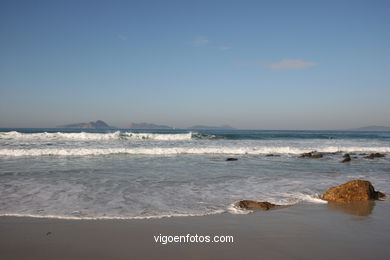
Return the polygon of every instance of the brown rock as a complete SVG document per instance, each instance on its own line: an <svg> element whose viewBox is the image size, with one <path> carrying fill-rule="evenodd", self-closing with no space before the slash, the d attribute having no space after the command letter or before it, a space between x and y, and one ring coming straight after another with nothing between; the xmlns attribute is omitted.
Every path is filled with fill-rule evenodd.
<svg viewBox="0 0 390 260"><path fill-rule="evenodd" d="M323 154L314 152L310 152L308 153L304 153L299 156L299 158L322 158L323 156Z"/></svg>
<svg viewBox="0 0 390 260"><path fill-rule="evenodd" d="M239 159L235 158L227 158L226 161L237 161Z"/></svg>
<svg viewBox="0 0 390 260"><path fill-rule="evenodd" d="M299 156L299 158L304 158L313 156L312 155L312 153L310 152L308 153L304 153Z"/></svg>
<svg viewBox="0 0 390 260"><path fill-rule="evenodd" d="M329 188L326 192L320 197L325 200L342 202L355 201L375 200L384 196L384 194L379 192L375 191L373 186L369 181L359 180L353 180L341 185Z"/></svg>
<svg viewBox="0 0 390 260"><path fill-rule="evenodd" d="M340 162L343 163L351 161L351 158L349 154L347 153L348 154L344 154L343 158L345 158Z"/></svg>
<svg viewBox="0 0 390 260"><path fill-rule="evenodd" d="M385 157L385 155L380 153L371 153L371 154L363 158L369 159L380 158Z"/></svg>
<svg viewBox="0 0 390 260"><path fill-rule="evenodd" d="M280 206L280 205L273 204L268 202L259 202L248 200L243 200L241 201L235 202L234 205L243 209L252 210L260 209L263 210L268 210L275 207Z"/></svg>

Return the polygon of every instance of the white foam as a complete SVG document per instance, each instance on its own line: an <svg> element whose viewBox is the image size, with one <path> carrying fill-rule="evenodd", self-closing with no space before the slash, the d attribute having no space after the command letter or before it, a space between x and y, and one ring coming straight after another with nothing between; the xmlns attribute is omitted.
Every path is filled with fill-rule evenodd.
<svg viewBox="0 0 390 260"><path fill-rule="evenodd" d="M84 132L76 133L65 133L61 132L51 133L46 132L40 133L22 133L15 131L8 132L0 132L0 139L15 140L56 140L60 139L75 140L113 140L117 139L140 140L190 140L194 134L191 132L187 133L169 134L142 133L124 132L117 131L112 133L88 133Z"/></svg>
<svg viewBox="0 0 390 260"><path fill-rule="evenodd" d="M319 195L318 194L312 195L300 193L296 196L300 201L304 201L312 203L321 204L326 204L327 202L327 201L320 199Z"/></svg>
<svg viewBox="0 0 390 260"><path fill-rule="evenodd" d="M243 209L238 207L233 204L230 204L228 208L227 209L228 212L232 214L235 214L240 215L252 213L254 212L253 210L249 210Z"/></svg>
<svg viewBox="0 0 390 260"><path fill-rule="evenodd" d="M51 148L47 149L43 148L21 149L0 149L0 156L9 156L13 157L24 156L90 156L119 154L140 155L168 155L191 154L196 154L200 155L205 154L224 154L247 155L278 154L290 154L295 155L312 151L312 148L273 147L238 147L223 146L219 147L156 147L152 148L146 147L124 148L72 148L68 149L62 148ZM325 151L330 152L342 151L345 152L373 152L390 153L390 147L340 147L337 149L324 149ZM318 150L316 151L323 152L323 150Z"/></svg>
<svg viewBox="0 0 390 260"><path fill-rule="evenodd" d="M146 140L148 139L153 140L164 140L168 141L175 140L189 140L191 139L193 134L192 132L180 134L165 134L145 133L136 133L126 132L121 135L127 139Z"/></svg>
<svg viewBox="0 0 390 260"><path fill-rule="evenodd" d="M175 214L156 215L150 216L136 216L132 217L120 216L106 216L90 217L86 216L80 217L72 216L50 215L25 214L16 214L10 213L0 214L0 217L17 217L36 218L53 219L76 220L128 220L157 219L177 217L192 217L201 216L216 215L226 213L226 211L222 210L216 210L216 211L204 213L194 214L179 214L181 213Z"/></svg>

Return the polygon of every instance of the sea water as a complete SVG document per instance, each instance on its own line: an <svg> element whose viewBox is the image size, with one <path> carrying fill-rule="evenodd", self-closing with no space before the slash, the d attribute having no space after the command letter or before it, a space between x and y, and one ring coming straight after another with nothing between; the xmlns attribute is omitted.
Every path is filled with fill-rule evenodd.
<svg viewBox="0 0 390 260"><path fill-rule="evenodd" d="M202 215L226 213L247 213L232 206L235 201L249 199L285 205L301 203L327 203L318 198L327 188L354 179L363 179L371 181L377 190L390 194L390 132L303 131L260 131L242 130L220 131L157 130L149 131L111 130L27 129L0 129L0 216L24 216L81 219L128 219ZM321 152L325 155L321 159L299 158L300 154L312 151ZM370 160L363 157L374 152L384 153L387 157ZM350 153L353 161L346 163L340 162L344 153ZM235 157L238 161L225 161L229 157Z"/></svg>

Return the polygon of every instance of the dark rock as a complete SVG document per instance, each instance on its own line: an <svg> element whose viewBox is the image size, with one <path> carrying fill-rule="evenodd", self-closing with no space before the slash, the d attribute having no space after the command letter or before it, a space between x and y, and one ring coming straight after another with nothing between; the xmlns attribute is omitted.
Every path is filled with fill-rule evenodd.
<svg viewBox="0 0 390 260"><path fill-rule="evenodd" d="M377 191L377 199L380 199L385 197L386 195L384 193Z"/></svg>
<svg viewBox="0 0 390 260"><path fill-rule="evenodd" d="M228 158L227 157L226 161L236 161L239 159L235 158L230 158L232 157Z"/></svg>
<svg viewBox="0 0 390 260"><path fill-rule="evenodd" d="M275 207L280 206L280 205L273 204L268 202L259 202L248 200L244 200L236 202L233 204L237 207L248 210L255 210L259 209L264 210L268 210Z"/></svg>
<svg viewBox="0 0 390 260"><path fill-rule="evenodd" d="M321 197L322 199L330 201L346 202L353 201L358 201L375 200L384 196L384 194L375 190L371 183L369 181L359 180L353 180L341 185L329 188Z"/></svg>
<svg viewBox="0 0 390 260"><path fill-rule="evenodd" d="M266 157L280 157L280 155L276 154L267 154Z"/></svg>
<svg viewBox="0 0 390 260"><path fill-rule="evenodd" d="M343 158L345 158L340 162L343 163L351 161L351 158L349 154L347 153L348 154L344 154Z"/></svg>
<svg viewBox="0 0 390 260"><path fill-rule="evenodd" d="M310 152L308 153L304 153L299 156L299 158L304 158L313 156L312 155L312 153Z"/></svg>
<svg viewBox="0 0 390 260"><path fill-rule="evenodd" d="M363 158L369 159L380 158L385 157L385 155L380 153L371 153L371 154Z"/></svg>
<svg viewBox="0 0 390 260"><path fill-rule="evenodd" d="M323 154L314 152L310 152L308 153L304 153L299 156L299 158L322 158L323 156Z"/></svg>

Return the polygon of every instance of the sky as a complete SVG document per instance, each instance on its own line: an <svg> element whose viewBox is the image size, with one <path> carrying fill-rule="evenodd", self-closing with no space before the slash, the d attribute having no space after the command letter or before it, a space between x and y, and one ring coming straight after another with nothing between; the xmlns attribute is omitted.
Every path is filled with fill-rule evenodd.
<svg viewBox="0 0 390 260"><path fill-rule="evenodd" d="M145 122L168 125L180 128L196 125L229 125L242 129L344 129L372 125L390 125L390 1L245 1L212 1L89 1L85 0L71 1L35 1L1 0L0 5L0 127L53 127L63 124L101 120L118 127L124 127L133 122Z"/></svg>

